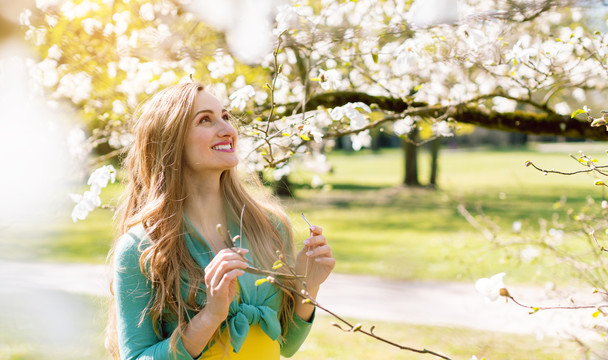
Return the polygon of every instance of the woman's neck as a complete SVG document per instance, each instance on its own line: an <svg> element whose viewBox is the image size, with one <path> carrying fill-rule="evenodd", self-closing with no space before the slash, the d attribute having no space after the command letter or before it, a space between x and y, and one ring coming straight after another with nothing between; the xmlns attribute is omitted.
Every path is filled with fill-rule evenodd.
<svg viewBox="0 0 608 360"><path fill-rule="evenodd" d="M216 178L188 178L185 184L187 196L184 203L184 211L186 215L203 236L215 252L223 247L223 241L217 232L217 225L220 223L225 230L227 226L224 205L224 199L220 190L219 176Z"/></svg>

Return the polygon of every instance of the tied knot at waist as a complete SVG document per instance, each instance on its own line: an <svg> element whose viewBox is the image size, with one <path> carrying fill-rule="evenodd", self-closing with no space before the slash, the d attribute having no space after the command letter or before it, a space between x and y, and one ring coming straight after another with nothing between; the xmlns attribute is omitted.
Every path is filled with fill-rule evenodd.
<svg viewBox="0 0 608 360"><path fill-rule="evenodd" d="M261 328L272 340L276 340L280 336L281 328L276 311L268 306L262 305L253 305L235 302L230 304L228 318L228 325L231 339L231 343L235 352L238 352L242 346L248 334L250 325L259 324Z"/></svg>

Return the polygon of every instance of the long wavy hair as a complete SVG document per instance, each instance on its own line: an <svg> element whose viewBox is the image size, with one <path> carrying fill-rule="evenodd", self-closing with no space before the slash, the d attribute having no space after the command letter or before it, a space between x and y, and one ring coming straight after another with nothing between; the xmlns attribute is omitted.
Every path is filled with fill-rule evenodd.
<svg viewBox="0 0 608 360"><path fill-rule="evenodd" d="M150 281L152 288L149 304L142 316L150 316L157 336L161 339L161 321L166 318L167 312L177 323L176 329L171 335L170 347L175 350L178 337L188 341L183 332L189 320L188 313L202 310L195 301L197 291L203 291L204 270L197 265L187 249L184 239L184 201L186 197L184 179L184 144L193 114L193 105L198 92L205 90L202 84L188 83L169 87L157 93L141 106L136 113L133 131L135 139L124 161L128 178L121 206L116 216L118 235L124 234L134 226L142 223L151 242L150 246L143 248L139 263L142 271ZM265 191L257 178L251 175L248 184L263 191L255 191L255 198L247 191L238 176L236 168L223 171L220 180L220 188L226 205L227 219L239 222L241 209L246 203L246 209L243 215L243 234L248 240L254 260L258 265L268 269L277 258L277 250L294 259L293 237L288 219L275 200ZM115 302L113 291L106 337L106 347L115 359L119 359ZM294 299L293 294L283 293L283 299L279 315L283 335L293 319ZM116 241L107 259L113 265L113 255ZM186 285L181 281L184 271L189 280ZM281 225L285 231L281 232L276 225ZM187 298L181 295L185 291ZM220 337L217 331L215 338Z"/></svg>

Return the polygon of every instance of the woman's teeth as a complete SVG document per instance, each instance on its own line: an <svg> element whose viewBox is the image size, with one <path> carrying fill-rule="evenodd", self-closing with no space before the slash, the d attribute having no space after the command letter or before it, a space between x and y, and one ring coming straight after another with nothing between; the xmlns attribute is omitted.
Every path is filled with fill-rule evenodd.
<svg viewBox="0 0 608 360"><path fill-rule="evenodd" d="M228 144L224 145L218 145L213 147L214 150L230 150L232 149L232 145Z"/></svg>

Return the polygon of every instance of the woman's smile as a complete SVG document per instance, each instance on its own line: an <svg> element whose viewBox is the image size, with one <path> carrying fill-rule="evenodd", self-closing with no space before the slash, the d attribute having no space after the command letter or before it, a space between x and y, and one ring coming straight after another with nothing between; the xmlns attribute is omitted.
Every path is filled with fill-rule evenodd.
<svg viewBox="0 0 608 360"><path fill-rule="evenodd" d="M234 152L233 144L232 141L221 141L223 142L218 143L211 148L214 150L225 152Z"/></svg>

